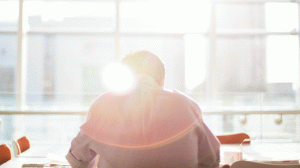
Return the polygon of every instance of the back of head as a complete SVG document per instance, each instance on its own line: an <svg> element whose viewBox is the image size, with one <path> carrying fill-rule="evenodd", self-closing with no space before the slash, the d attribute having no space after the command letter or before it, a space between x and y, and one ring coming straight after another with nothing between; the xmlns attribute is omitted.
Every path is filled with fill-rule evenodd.
<svg viewBox="0 0 300 168"><path fill-rule="evenodd" d="M121 62L127 65L132 68L135 72L136 73L142 75L148 75L152 77L158 84L162 86L164 82L165 74L165 69L164 64L158 56L150 52L145 50L140 50L142 51L136 51L129 54L124 57Z"/></svg>

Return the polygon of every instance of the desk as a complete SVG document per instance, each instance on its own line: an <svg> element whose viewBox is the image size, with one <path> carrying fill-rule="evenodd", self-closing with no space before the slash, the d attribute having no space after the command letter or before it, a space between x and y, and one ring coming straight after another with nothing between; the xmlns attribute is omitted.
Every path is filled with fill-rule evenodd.
<svg viewBox="0 0 300 168"><path fill-rule="evenodd" d="M256 161L272 161L293 160L300 160L300 143L271 143L257 142L253 141L250 145L244 145L242 146L243 156L243 160ZM221 158L221 163L225 164L224 163L224 152L238 152L242 151L240 145L222 145L220 150Z"/></svg>
<svg viewBox="0 0 300 168"><path fill-rule="evenodd" d="M25 157L48 157L46 156L50 153L57 155L65 156L70 148L71 143L64 144L58 143L49 143L45 144L37 143L33 143L30 148L26 151L20 154L20 156Z"/></svg>
<svg viewBox="0 0 300 168"><path fill-rule="evenodd" d="M58 159L54 158L56 160L61 159L59 160L64 160L65 163L66 161L64 157L67 154L70 147L70 143L68 144L51 144L47 143L49 144L31 144L31 148L21 154L17 157L14 157L9 161L0 166L2 168L21 168L24 163L32 163L41 164L50 163L52 159L46 156L52 156L48 154L52 154L55 158L55 156L59 156L59 158Z"/></svg>
<svg viewBox="0 0 300 168"><path fill-rule="evenodd" d="M51 161L47 158L30 158L20 157L16 157L11 160L7 162L0 166L2 168L22 168L22 165L28 163L43 164L48 163Z"/></svg>
<svg viewBox="0 0 300 168"><path fill-rule="evenodd" d="M253 141L250 145L243 145L243 158L246 160L267 161L276 160L300 160L300 143L262 143ZM62 156L64 157L67 153L69 149L70 144L36 144L38 145L33 144L29 151L25 151L21 156L25 157L17 157L3 164L0 168L21 168L23 163L49 163L50 160L46 157L48 153L51 153ZM221 155L221 165L223 158L223 153L227 151L231 151L240 152L240 145L221 145L220 153ZM29 158L30 156L34 157L37 156L41 156L45 158Z"/></svg>

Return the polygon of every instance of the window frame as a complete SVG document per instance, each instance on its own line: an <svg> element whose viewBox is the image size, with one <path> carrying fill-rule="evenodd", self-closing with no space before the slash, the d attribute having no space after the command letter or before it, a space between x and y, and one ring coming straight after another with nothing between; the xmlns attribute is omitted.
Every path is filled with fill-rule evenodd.
<svg viewBox="0 0 300 168"><path fill-rule="evenodd" d="M91 31L87 32L78 30L74 31L41 30L27 30L25 23L26 21L23 11L24 0L19 0L19 9L18 30L16 31L12 30L0 31L1 34L10 33L16 33L18 38L17 71L17 78L16 76L17 84L16 90L17 102L17 108L19 112L25 113L25 111L30 113L30 110L26 110L26 84L27 68L26 35L32 33L74 34L87 34L85 33L94 34L113 35L115 39L115 55L116 59L120 59L120 38L125 37L148 36L153 37L157 36L162 37L182 37L186 34L191 34L189 33L134 33L136 32L124 33L120 32L120 3L122 0L114 0L116 6L115 17L115 30L112 32L105 32ZM200 34L209 38L209 67L207 67L208 80L208 84L206 86L206 94L208 102L216 99L217 92L215 83L219 79L213 74L216 74L214 64L216 60L216 42L219 37L230 37L257 36L280 35L293 35L298 36L300 42L300 31L295 29L291 31L279 32L255 30L231 29L217 29L216 24L216 5L220 3L239 4L258 4L270 2L275 2L271 0L211 0L212 5L211 8L211 17L210 28L208 32L200 33L192 33L195 34ZM294 113L299 113L299 108L294 110L272 111L273 114ZM296 3L298 6L298 14L300 15L300 2L291 0L280 0L275 3ZM300 91L298 87L296 95L298 104L300 104ZM222 111L215 111L203 111L206 113L223 112ZM300 69L298 73L299 82L300 80ZM252 113L260 113L260 111L252 111ZM269 113L270 111L261 111L264 113ZM246 113L248 112L240 111L240 113ZM135 1L133 0L123 0L125 1ZM300 26L300 17L299 18L299 28Z"/></svg>

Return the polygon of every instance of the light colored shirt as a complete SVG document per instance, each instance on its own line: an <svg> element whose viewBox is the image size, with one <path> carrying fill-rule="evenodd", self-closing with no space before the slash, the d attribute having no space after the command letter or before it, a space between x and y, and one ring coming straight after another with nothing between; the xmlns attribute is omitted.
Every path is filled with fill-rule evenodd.
<svg viewBox="0 0 300 168"><path fill-rule="evenodd" d="M202 112L198 105L192 100L186 96L176 91L167 91L162 89L152 91L153 100L147 108L144 113L133 114L125 110L130 103L129 110L135 104L129 101L135 98L130 94L118 95L109 92L102 95L94 102L90 109L86 123L81 126L81 130L77 136L72 141L70 150L66 157L72 167L77 168L81 168L92 167L98 160L98 167L111 168L130 168L139 167L144 168L149 167L154 168L161 167L165 168L188 167L192 168L201 167L210 167L215 168L219 167L220 155L219 151L220 147L220 143L205 124L202 118Z"/></svg>

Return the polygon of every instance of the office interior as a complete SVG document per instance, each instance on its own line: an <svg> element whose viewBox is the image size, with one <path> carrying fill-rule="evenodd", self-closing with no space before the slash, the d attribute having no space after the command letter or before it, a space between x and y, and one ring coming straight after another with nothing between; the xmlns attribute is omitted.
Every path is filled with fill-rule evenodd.
<svg viewBox="0 0 300 168"><path fill-rule="evenodd" d="M166 68L165 88L177 90L187 95L197 102L202 110L204 120L213 133L217 135L244 132L262 142L300 142L300 90L299 29L300 1L287 0L152 0L8 0L0 0L0 142L7 142L25 135L33 142L69 143L77 135L79 128L84 122L90 105L100 95L108 90L102 78L105 68L109 65L120 61L122 57L134 50L148 50L159 56L165 64Z"/></svg>

